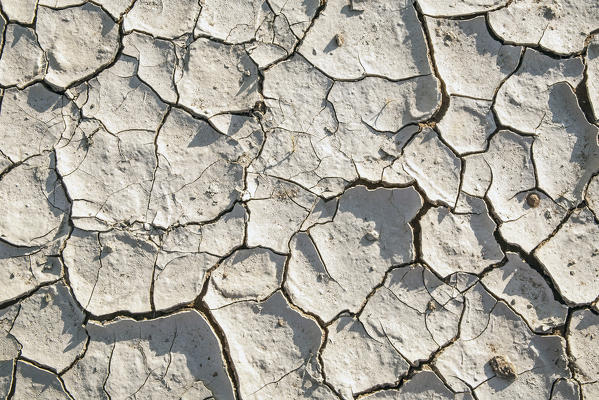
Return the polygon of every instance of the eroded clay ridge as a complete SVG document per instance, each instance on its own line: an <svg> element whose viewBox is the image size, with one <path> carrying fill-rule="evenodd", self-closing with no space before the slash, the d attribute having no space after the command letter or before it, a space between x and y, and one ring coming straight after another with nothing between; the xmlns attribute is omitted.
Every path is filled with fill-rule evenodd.
<svg viewBox="0 0 599 400"><path fill-rule="evenodd" d="M309 399L483 400L599 400L599 38L599 1L587 0L0 0L0 399L189 399L284 400Z"/></svg>

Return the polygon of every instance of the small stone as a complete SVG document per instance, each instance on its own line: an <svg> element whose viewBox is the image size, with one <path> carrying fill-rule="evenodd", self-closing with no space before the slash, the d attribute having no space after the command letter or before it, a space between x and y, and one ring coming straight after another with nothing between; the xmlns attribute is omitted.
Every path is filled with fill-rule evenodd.
<svg viewBox="0 0 599 400"><path fill-rule="evenodd" d="M494 372L499 376L504 378L508 378L512 379L516 377L514 365L505 357L500 355L492 358L489 363Z"/></svg>
<svg viewBox="0 0 599 400"><path fill-rule="evenodd" d="M340 33L339 33L335 35L335 41L338 47L341 47L344 43L344 36Z"/></svg>
<svg viewBox="0 0 599 400"><path fill-rule="evenodd" d="M379 234L377 231L373 230L372 230L367 233L366 233L365 237L368 241L373 242L377 241L379 238Z"/></svg>
<svg viewBox="0 0 599 400"><path fill-rule="evenodd" d="M531 207L535 208L539 206L540 202L540 198L537 193L532 193L528 195L526 199L528 205Z"/></svg>

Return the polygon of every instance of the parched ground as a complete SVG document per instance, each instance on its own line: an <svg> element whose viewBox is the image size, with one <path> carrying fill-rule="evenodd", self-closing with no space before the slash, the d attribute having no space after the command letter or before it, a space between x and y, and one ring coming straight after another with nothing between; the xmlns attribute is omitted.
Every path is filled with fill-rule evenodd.
<svg viewBox="0 0 599 400"><path fill-rule="evenodd" d="M597 400L599 392L599 1L587 0L0 0L0 399L194 399L281 400L314 399L481 400Z"/></svg>

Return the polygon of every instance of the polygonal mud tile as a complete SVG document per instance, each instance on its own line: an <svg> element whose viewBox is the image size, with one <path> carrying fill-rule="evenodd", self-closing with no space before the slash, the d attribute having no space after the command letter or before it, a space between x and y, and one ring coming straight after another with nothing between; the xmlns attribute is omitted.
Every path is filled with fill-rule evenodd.
<svg viewBox="0 0 599 400"><path fill-rule="evenodd" d="M345 0L330 0L307 34L298 51L303 56L329 76L335 79L357 79L367 75L375 75L397 80L431 73L423 30L411 1L406 1L403 7L399 4L392 4L384 0L376 0L365 3L361 10L352 10ZM376 30L371 29L374 24Z"/></svg>
<svg viewBox="0 0 599 400"><path fill-rule="evenodd" d="M459 96L450 96L450 104L445 114L437 126L441 136L454 151L461 154L486 150L488 137L495 131L496 127L493 114L491 110L492 102L487 100L480 100Z"/></svg>
<svg viewBox="0 0 599 400"><path fill-rule="evenodd" d="M553 58L533 49L526 49L521 64L517 71L504 82L497 93L495 103L493 107L499 120L503 125L528 134L534 134L546 116L548 102L552 86L559 82L566 82L573 87L577 87L583 78L584 65L580 57L561 59Z"/></svg>
<svg viewBox="0 0 599 400"><path fill-rule="evenodd" d="M599 264L596 257L599 256L599 246L594 238L599 234L599 227L596 223L593 213L586 207L573 212L555 234L540 246L535 252L536 257L547 271L559 291L565 300L572 304L584 304L591 303L599 297Z"/></svg>
<svg viewBox="0 0 599 400"><path fill-rule="evenodd" d="M166 118L156 139L158 161L148 207L148 220L157 225L165 228L176 223L204 222L213 220L223 212L231 208L234 202L240 198L244 185L244 169L258 153L263 140L263 133L251 118L246 118L244 123L250 126L249 135L238 137L225 135L212 128L210 124L174 107Z"/></svg>
<svg viewBox="0 0 599 400"><path fill-rule="evenodd" d="M17 247L0 241L0 304L13 300L26 294L34 290L42 284L54 281L60 278L62 265L59 258L52 253L58 253L58 249L62 243L60 241L52 246L41 248L35 247L29 248Z"/></svg>
<svg viewBox="0 0 599 400"><path fill-rule="evenodd" d="M65 400L72 400L71 396L65 391L60 378L56 375L50 372L23 361L17 361L14 392L12 398L16 400L22 400L38 398L40 399Z"/></svg>
<svg viewBox="0 0 599 400"><path fill-rule="evenodd" d="M116 19L119 20L124 13L134 4L135 0L94 0L94 2L101 6L111 15Z"/></svg>
<svg viewBox="0 0 599 400"><path fill-rule="evenodd" d="M216 321L221 328L229 345L230 355L239 380L239 391L243 399L270 399L274 393L268 394L268 390L274 389L279 393L293 394L288 398L310 398L306 395L315 389L320 396L330 391L324 386L317 370L317 353L322 341L322 333L316 322L300 314L292 308L279 290L264 301L242 301L211 311ZM311 385L303 385L306 380ZM261 395L266 389L267 395Z"/></svg>
<svg viewBox="0 0 599 400"><path fill-rule="evenodd" d="M63 375L66 387L75 398L95 398L99 399L134 398L145 399L157 396L163 399L176 399L233 398L233 387L221 355L221 346L213 330L205 318L195 310L190 310L155 319L136 321L125 318L115 320L104 324L89 322L86 327L90 335L90 341L85 355L68 371Z"/></svg>
<svg viewBox="0 0 599 400"><path fill-rule="evenodd" d="M595 120L595 124L599 122L599 35L595 35L587 47L586 60L587 68L586 72L587 78L586 84L587 88L587 93L593 112Z"/></svg>
<svg viewBox="0 0 599 400"><path fill-rule="evenodd" d="M204 36L213 37L232 44L246 42L255 38L256 33L272 11L269 6L267 1L263 0L242 0L233 2L229 2L225 0L206 0L202 2L202 10L197 21L194 33L197 36Z"/></svg>
<svg viewBox="0 0 599 400"><path fill-rule="evenodd" d="M532 251L535 247L549 236L558 225L565 215L567 210L557 204L543 193L533 191L536 184L535 171L531 154L533 138L522 136L507 130L501 130L491 139L488 151L483 154L484 163L490 171L490 184L485 190L485 196L489 201L493 211L500 223L499 230L503 238L510 242L518 245L527 252ZM533 202L528 196L536 196L537 202ZM475 173L486 172L484 168Z"/></svg>
<svg viewBox="0 0 599 400"><path fill-rule="evenodd" d="M588 207L597 217L599 214L599 177L595 176L590 180L586 190L585 199Z"/></svg>
<svg viewBox="0 0 599 400"><path fill-rule="evenodd" d="M342 310L356 312L373 288L380 283L388 269L394 265L410 262L414 259L413 232L409 223L417 213L422 205L422 199L413 188L369 190L362 186L358 186L346 191L339 201L339 208L332 222L316 225L308 230L308 234L298 232L291 242L291 255L287 279L285 285L294 303L306 310L316 314L325 321L329 321Z"/></svg>
<svg viewBox="0 0 599 400"><path fill-rule="evenodd" d="M470 393L453 393L434 372L429 369L425 368L423 370L416 373L398 389L392 389L379 391L365 397L363 399L374 400L379 400L428 399L451 400L469 400L473 398Z"/></svg>
<svg viewBox="0 0 599 400"><path fill-rule="evenodd" d="M573 379L558 379L554 384L552 389L551 400L580 400L581 396L580 392L581 392L579 383Z"/></svg>
<svg viewBox="0 0 599 400"><path fill-rule="evenodd" d="M2 210L0 214L0 238L15 246L42 246L61 238L66 232L66 220L68 216L70 205L55 170L55 160L53 155L48 153L30 158L3 175L0 181L0 203Z"/></svg>
<svg viewBox="0 0 599 400"><path fill-rule="evenodd" d="M220 259L216 256L206 253L166 251L163 247L156 260L155 269L153 279L153 285L152 300L157 310L167 310L181 305L193 303L195 299L199 296L204 286L207 271L214 267Z"/></svg>
<svg viewBox="0 0 599 400"><path fill-rule="evenodd" d="M88 77L112 62L116 56L119 46L119 28L108 14L99 7L89 2L82 6L56 9L45 7L38 7L36 22L36 31L40 45L47 55L48 59L48 70L45 80L52 85L60 89L64 89L76 82Z"/></svg>
<svg viewBox="0 0 599 400"><path fill-rule="evenodd" d="M489 26L499 37L506 41L524 45L539 46L554 53L565 55L581 52L585 45L585 40L590 33L599 27L599 7L597 3L584 0L572 0L565 3L556 1L540 2L536 0L517 0L510 3L505 7L488 14Z"/></svg>
<svg viewBox="0 0 599 400"><path fill-rule="evenodd" d="M247 245L267 247L281 253L287 253L289 249L289 242L294 233L298 231L307 217L316 201L316 196L300 187L281 180L258 176L252 174L247 177L247 189L249 196L247 203L249 214L247 229Z"/></svg>
<svg viewBox="0 0 599 400"><path fill-rule="evenodd" d="M454 339L458 334L458 327L464 306L464 300L460 293L455 294L451 287L445 284L423 266L416 264L395 269L388 275L384 283L368 300L359 318L364 324L366 330L371 337L375 337L380 341L387 341L412 365L416 366L429 359L434 352Z"/></svg>
<svg viewBox="0 0 599 400"><path fill-rule="evenodd" d="M138 313L151 311L150 300L150 289L158 248L149 240L143 232L115 229L105 232L91 232L75 229L67 243L63 254L65 262L69 272L69 279L74 294L78 301L86 310L95 315L102 315L125 311L132 313Z"/></svg>
<svg viewBox="0 0 599 400"><path fill-rule="evenodd" d="M441 352L434 362L435 367L454 391L463 391L473 387L477 398L516 398L524 393L531 398L549 398L553 384L556 379L570 376L567 364L567 358L564 339L559 336L549 335L545 336L534 334L522 320L502 302L497 302L483 289L477 284L466 293L466 303L468 307L461 322L460 338Z"/></svg>
<svg viewBox="0 0 599 400"><path fill-rule="evenodd" d="M580 203L583 199L585 188L590 179L599 169L599 147L597 139L599 131L598 127L588 122L578 103L577 98L572 89L567 83L560 82L549 88L550 93L547 106L546 116L537 129L538 136L535 140L532 150L538 179L538 186L542 189L557 202L564 207L570 208Z"/></svg>
<svg viewBox="0 0 599 400"><path fill-rule="evenodd" d="M72 217L74 225L86 229L98 229L105 230L104 225L108 226L124 221L145 221L156 164L154 141L155 133L147 130L128 130L117 135L107 132L101 124L93 120L85 120L78 127L68 145L58 147L56 151L58 168L67 191L73 200L73 208Z"/></svg>
<svg viewBox="0 0 599 400"><path fill-rule="evenodd" d="M211 309L219 308L235 302L251 300L256 301L262 301L279 288L282 280L286 257L274 253L270 250L262 248L240 249L219 264L218 268L212 272L208 288L203 300Z"/></svg>
<svg viewBox="0 0 599 400"><path fill-rule="evenodd" d="M432 129L426 127L423 131L413 137L403 150L403 156L393 163L392 170L397 170L412 177L422 189L430 201L453 207L457 200L459 190L461 165L460 159L440 140L438 134ZM404 183L395 181L393 174L383 175L384 180L391 183Z"/></svg>
<svg viewBox="0 0 599 400"><path fill-rule="evenodd" d="M496 225L490 217L485 204L483 200L468 196L467 201L472 208L472 212L463 214L453 213L447 207L432 207L420 218L422 257L436 273L444 277L458 271L474 273L479 273L491 265L497 263L503 259L504 255L494 236Z"/></svg>
<svg viewBox="0 0 599 400"><path fill-rule="evenodd" d="M409 365L397 351L389 340L374 338L370 337L360 321L351 317L343 316L334 321L327 327L328 335L322 355L323 369L327 377L327 381L345 398L352 399L353 394L368 391L379 385L395 385L401 377L407 373Z"/></svg>
<svg viewBox="0 0 599 400"><path fill-rule="evenodd" d="M313 18L321 4L320 0L304 0L300 2L284 0L269 0L268 3L274 13L278 15L283 15L288 22L295 35L301 37L309 27Z"/></svg>
<svg viewBox="0 0 599 400"><path fill-rule="evenodd" d="M43 79L48 65L44 51L40 47L34 30L11 23L6 26L4 36L5 45L0 59L0 85L5 86L15 86L22 88L32 83Z"/></svg>
<svg viewBox="0 0 599 400"><path fill-rule="evenodd" d="M189 45L183 57L183 64L178 66L178 71L181 75L176 84L179 95L179 104L203 116L209 117L224 112L238 112L250 110L261 97L258 91L258 72L257 67L240 45L229 45L203 38L199 38Z"/></svg>
<svg viewBox="0 0 599 400"><path fill-rule="evenodd" d="M356 82L335 82L328 96L328 100L333 104L337 120L342 123L350 124L363 122L375 130L385 132L397 132L406 125L430 118L440 105L441 95L439 81L432 75L426 75L421 77L395 82L380 78L368 77Z"/></svg>
<svg viewBox="0 0 599 400"><path fill-rule="evenodd" d="M124 49L123 54L136 58L138 61L136 73L140 80L152 88L161 98L171 103L176 103L178 98L174 80L174 74L177 62L177 58L174 44L166 40L154 38L150 36L136 32L132 32L123 38Z"/></svg>
<svg viewBox="0 0 599 400"><path fill-rule="evenodd" d="M0 111L0 151L13 162L17 163L29 157L50 150L60 142L68 142L71 138L79 121L79 112L75 104L66 97L55 93L49 90L41 84L35 84L23 90L19 90L15 88L7 89L4 94Z"/></svg>
<svg viewBox="0 0 599 400"><path fill-rule="evenodd" d="M153 36L170 39L175 38L187 33L191 35L201 8L200 2L193 0L169 0L167 3L162 0L137 0L134 4L133 8L129 10L123 19L123 27L126 32L134 30L145 32Z"/></svg>
<svg viewBox="0 0 599 400"><path fill-rule="evenodd" d="M10 21L14 21L23 24L27 25L32 23L36 13L37 4L38 0L2 0L0 2L3 11Z"/></svg>
<svg viewBox="0 0 599 400"><path fill-rule="evenodd" d="M451 20L432 18L426 18L426 24L433 46L435 62L440 75L445 83L447 91L450 95L461 95L481 99L492 100L496 91L504 79L515 70L518 64L522 48L503 44L492 37L488 30L484 15L468 20Z"/></svg>
<svg viewBox="0 0 599 400"><path fill-rule="evenodd" d="M122 131L137 129L155 131L163 119L167 111L167 107L153 91L136 76L138 68L138 61L129 56L121 56L113 66L103 71L96 77L89 81L88 100L83 108L83 116L100 120L109 132L116 134Z"/></svg>
<svg viewBox="0 0 599 400"><path fill-rule="evenodd" d="M228 255L234 249L242 245L244 240L244 234L247 215L244 207L240 204L236 204L230 212L225 213L213 222L200 225L193 224L176 227L166 233L162 240L161 249L167 253L189 254L196 253L206 253L221 257Z"/></svg>
<svg viewBox="0 0 599 400"><path fill-rule="evenodd" d="M599 374L599 353L597 343L599 336L599 316L591 310L585 309L581 309L573 312L567 331L567 338L569 345L576 379L581 385L583 395L585 399L594 398L599 394L599 382L596 381Z"/></svg>
<svg viewBox="0 0 599 400"><path fill-rule="evenodd" d="M542 333L564 324L566 318L568 307L555 299L551 288L541 275L515 253L507 252L507 263L490 271L482 277L481 281L492 294L508 303L529 325L536 332Z"/></svg>
<svg viewBox="0 0 599 400"><path fill-rule="evenodd" d="M87 335L83 327L85 316L72 297L67 287L62 282L54 285L41 288L31 296L12 306L18 309L18 314L13 323L10 332L22 346L21 355L40 364L51 368L60 373L72 364L84 348L87 340Z"/></svg>
<svg viewBox="0 0 599 400"><path fill-rule="evenodd" d="M9 332L18 312L18 307L7 307L9 308L0 309L0 396L7 398L10 391L13 380L16 358L19 356L21 347L15 338Z"/></svg>

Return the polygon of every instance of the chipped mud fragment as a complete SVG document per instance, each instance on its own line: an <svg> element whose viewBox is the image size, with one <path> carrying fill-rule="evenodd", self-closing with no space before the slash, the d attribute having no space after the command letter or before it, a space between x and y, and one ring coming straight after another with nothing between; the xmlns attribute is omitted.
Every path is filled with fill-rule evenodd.
<svg viewBox="0 0 599 400"><path fill-rule="evenodd" d="M516 374L514 365L506 358L503 356L499 355L492 358L489 362L489 364L496 375L508 379L512 379L516 378Z"/></svg>
<svg viewBox="0 0 599 400"><path fill-rule="evenodd" d="M56 9L38 6L36 22L36 30L41 47L46 53L48 60L48 70L45 80L52 85L58 88L63 89L93 74L113 61L117 53L119 45L119 37L118 27L107 13L97 6L87 2L84 6Z"/></svg>
<svg viewBox="0 0 599 400"><path fill-rule="evenodd" d="M118 398L150 398L156 396L166 399L228 398L233 398L233 388L221 355L221 346L214 332L203 315L194 310L175 313L166 317L141 321L136 321L126 318L117 319L104 324L88 322L87 329L91 337L86 353L63 377L66 387L75 398L113 399Z"/></svg>
<svg viewBox="0 0 599 400"><path fill-rule="evenodd" d="M555 234L545 242L535 251L535 255L549 274L557 289L568 303L575 304L581 304L592 303L599 295L599 265L596 261L596 257L599 256L599 249L597 241L593 239L599 232L599 227L595 221L594 216L588 208L584 207L573 212Z"/></svg>
<svg viewBox="0 0 599 400"><path fill-rule="evenodd" d="M335 79L357 79L367 75L374 75L396 80L427 74L431 71L427 55L424 35L411 0L402 6L382 0L366 1L362 10L352 10L345 0L328 0L325 8L307 34L299 49L299 53L325 73ZM335 35L340 31L344 33L343 47L337 45ZM373 24L378 29L372 30Z"/></svg>

